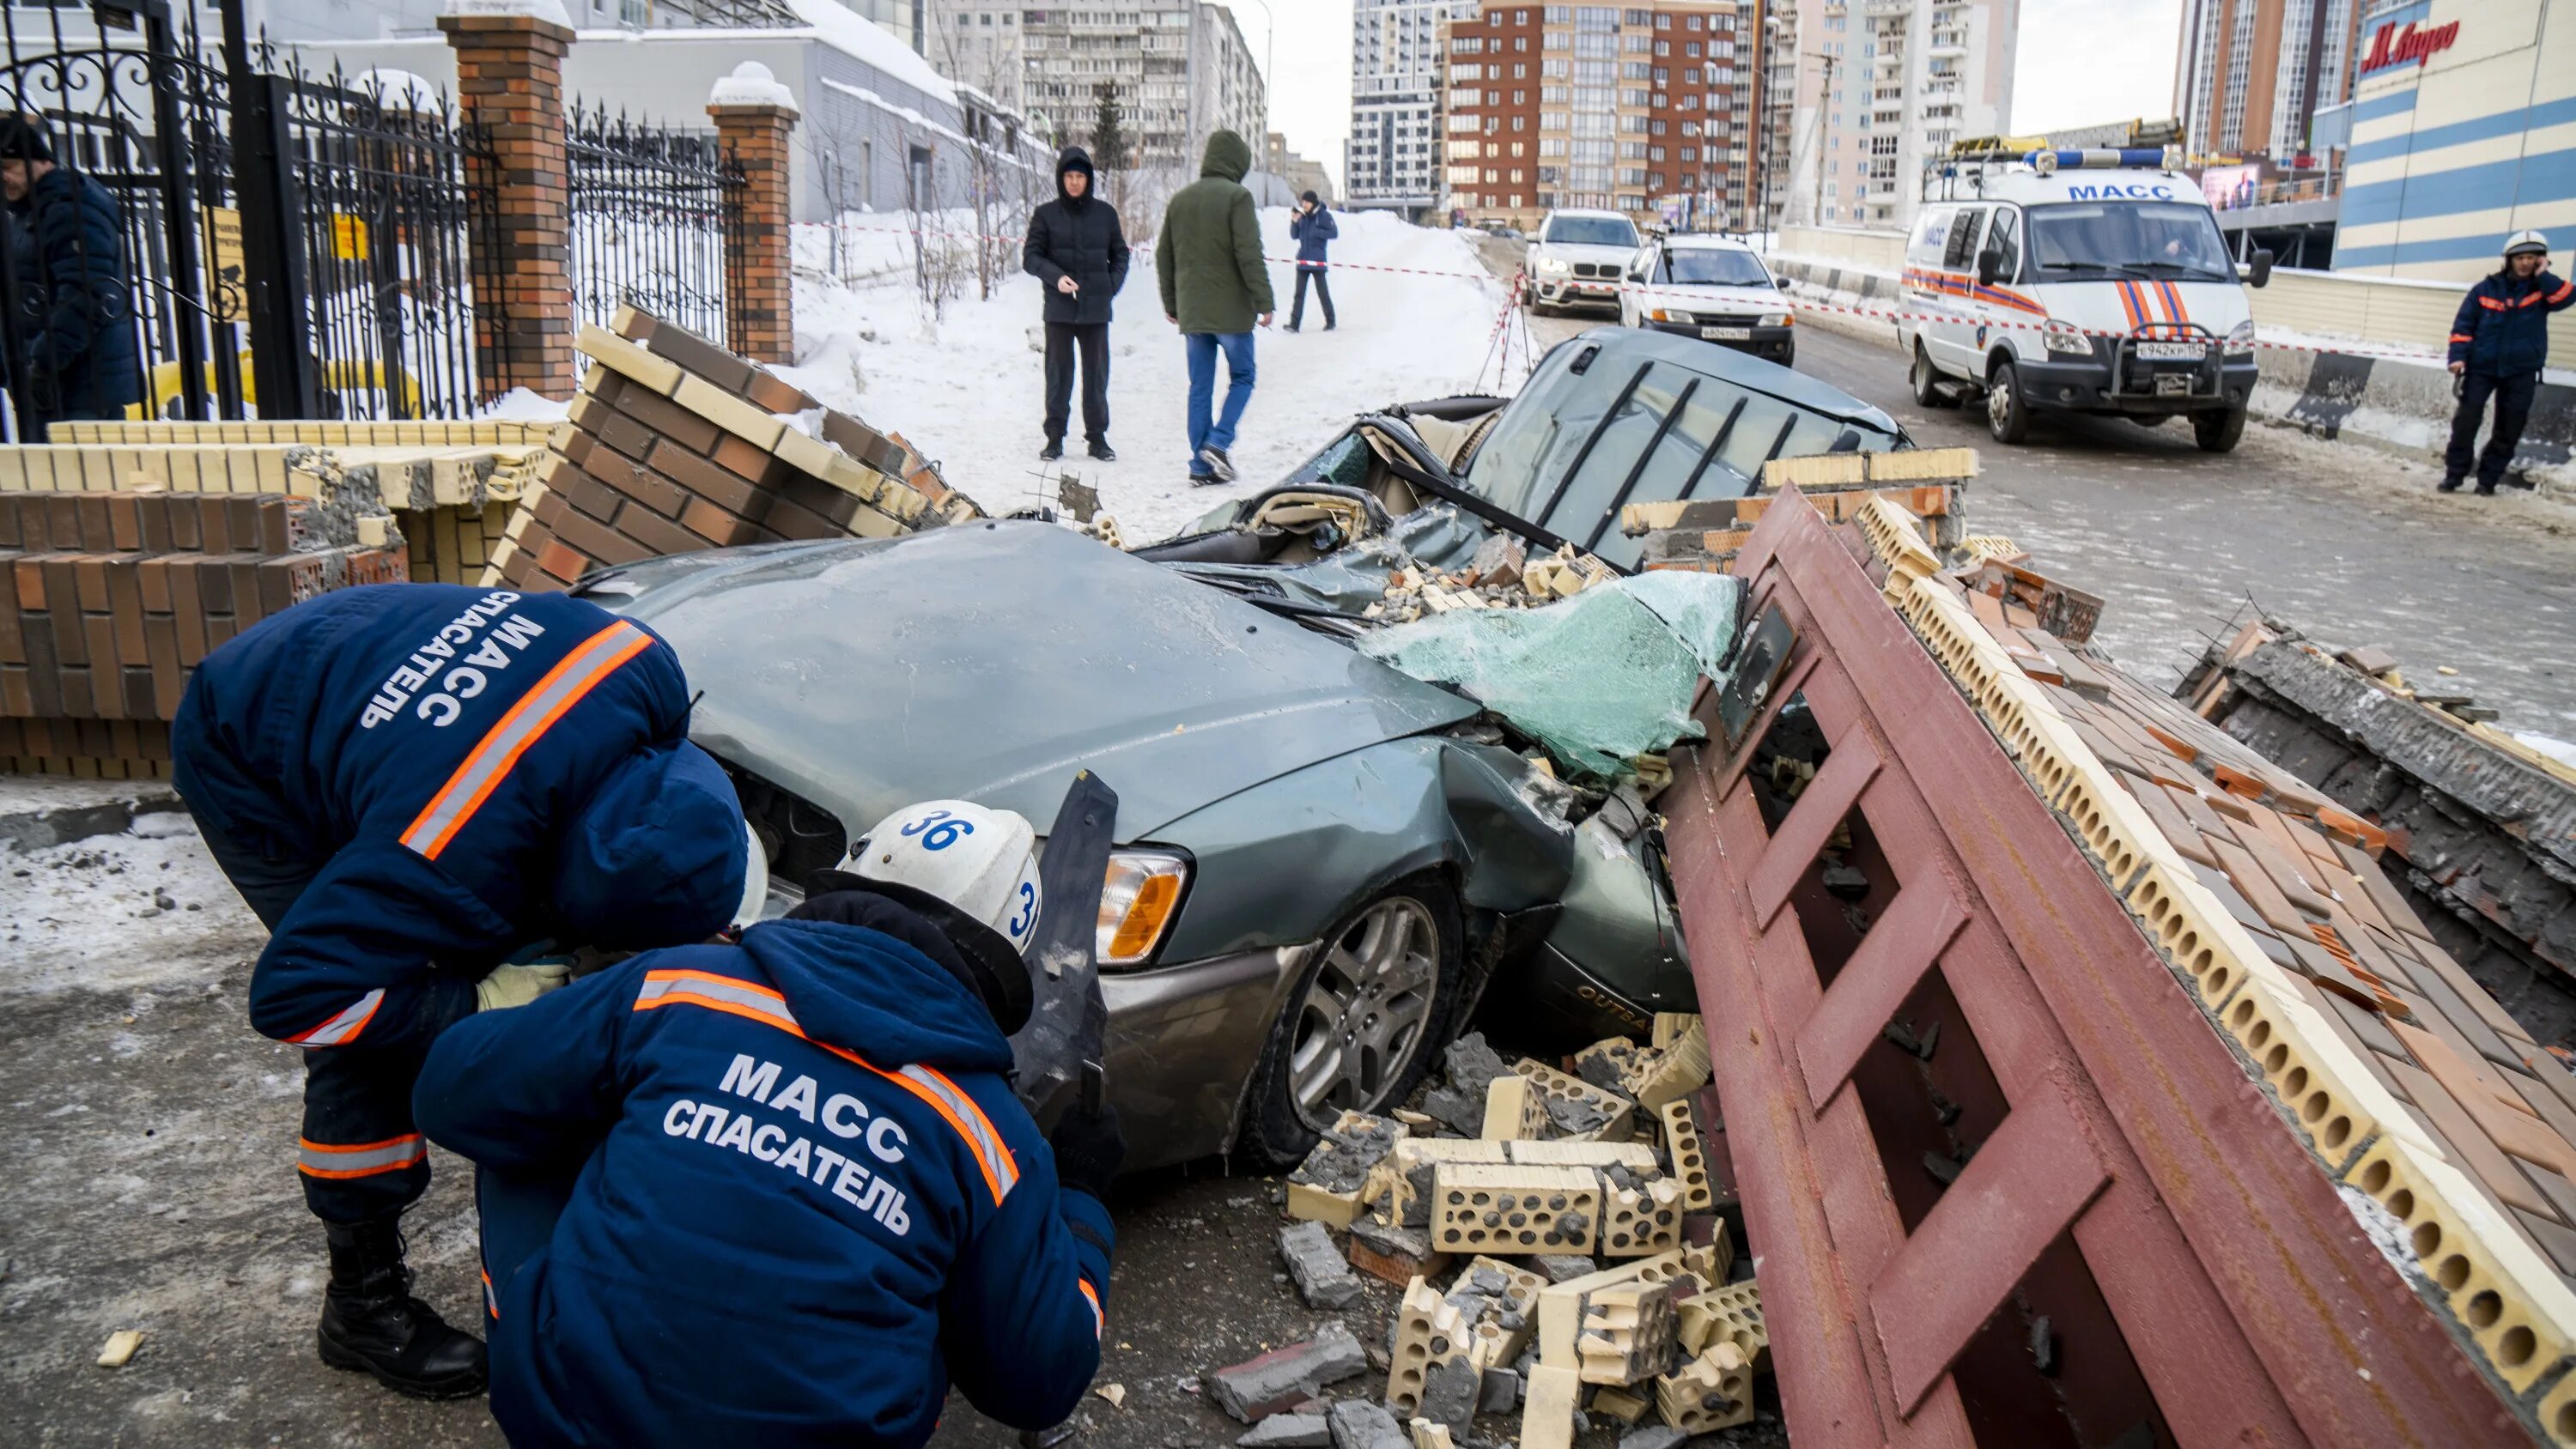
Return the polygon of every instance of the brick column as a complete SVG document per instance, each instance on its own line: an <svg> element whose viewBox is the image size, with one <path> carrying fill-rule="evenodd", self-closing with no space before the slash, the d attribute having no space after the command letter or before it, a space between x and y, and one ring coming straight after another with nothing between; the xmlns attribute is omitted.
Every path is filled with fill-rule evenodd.
<svg viewBox="0 0 2576 1449"><path fill-rule="evenodd" d="M727 344L733 352L760 363L794 362L790 232L791 134L800 115L792 92L759 62L745 62L713 86L708 108L727 156L743 170L746 183L737 198L740 210L727 267Z"/></svg>
<svg viewBox="0 0 2576 1449"><path fill-rule="evenodd" d="M477 360L482 389L488 398L519 385L549 398L569 399L578 385L573 342L577 327L569 269L569 202L561 66L575 32L558 0L453 0L438 21L456 55L459 100L469 118L489 135L493 158L472 162L468 182L491 195L496 219L471 239L475 249L497 253L476 258L477 287L498 292L497 304L477 307Z"/></svg>

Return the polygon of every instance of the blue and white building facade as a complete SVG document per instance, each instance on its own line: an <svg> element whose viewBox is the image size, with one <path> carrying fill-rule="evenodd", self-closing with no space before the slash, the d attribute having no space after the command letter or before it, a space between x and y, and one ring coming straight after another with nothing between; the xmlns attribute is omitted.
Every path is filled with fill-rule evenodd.
<svg viewBox="0 0 2576 1449"><path fill-rule="evenodd" d="M2352 46L2356 77L2334 268L2342 273L2467 282L2494 270L2505 237L2527 227L2552 232L2565 250L2576 251L2576 0L2396 0L2366 10Z"/></svg>

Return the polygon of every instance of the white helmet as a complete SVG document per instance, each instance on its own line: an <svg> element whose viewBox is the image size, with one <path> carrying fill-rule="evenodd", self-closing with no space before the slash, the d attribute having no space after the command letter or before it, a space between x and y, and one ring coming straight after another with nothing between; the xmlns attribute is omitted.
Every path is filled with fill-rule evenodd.
<svg viewBox="0 0 2576 1449"><path fill-rule="evenodd" d="M1022 953L1032 940L1044 906L1032 825L1022 815L954 799L925 801L893 812L853 844L844 872L856 886L896 900L930 919L987 978L1000 996L987 998L1007 1034L1026 1019L1032 991Z"/></svg>
<svg viewBox="0 0 2576 1449"><path fill-rule="evenodd" d="M2508 238L2503 249L2503 255L2508 258L2525 253L2548 254L2551 249L2547 236L2538 230L2527 229L2517 232Z"/></svg>
<svg viewBox="0 0 2576 1449"><path fill-rule="evenodd" d="M769 873L766 851L757 832L746 819L743 824L747 842L745 879L742 895L730 924L738 932L762 919L768 895Z"/></svg>

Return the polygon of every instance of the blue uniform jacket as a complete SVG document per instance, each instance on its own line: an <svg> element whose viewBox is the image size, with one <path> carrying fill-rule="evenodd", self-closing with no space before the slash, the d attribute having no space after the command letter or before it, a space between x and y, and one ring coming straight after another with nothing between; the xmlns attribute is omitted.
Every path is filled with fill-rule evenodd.
<svg viewBox="0 0 2576 1449"><path fill-rule="evenodd" d="M685 738L690 699L676 656L649 631L577 598L409 583L337 590L265 620L210 655L194 672L173 725L174 781L194 814L238 848L314 872L254 968L250 1019L264 1035L310 1047L420 1044L475 1008L474 982L511 949L542 939L635 948L708 938L727 923L743 891L744 841L739 802L719 766Z"/></svg>
<svg viewBox="0 0 2576 1449"><path fill-rule="evenodd" d="M1326 262L1329 243L1338 236L1338 225L1329 209L1319 205L1310 213L1292 216L1290 222L1291 236L1297 243L1297 260L1300 266L1320 269Z"/></svg>
<svg viewBox="0 0 2576 1449"><path fill-rule="evenodd" d="M2507 376L2535 373L2543 369L2548 351L2547 316L2576 303L2576 285L2543 271L2526 280L2497 275L2486 276L2469 290L2459 309L2449 341L2448 362L2465 362L2469 371Z"/></svg>
<svg viewBox="0 0 2576 1449"><path fill-rule="evenodd" d="M415 1116L429 1138L495 1170L585 1166L548 1245L498 1285L490 1337L492 1413L515 1445L919 1446L931 1435L952 1379L982 1412L1014 1427L1043 1428L1070 1415L1097 1368L1112 1239L1107 1212L1086 1194L1059 1190L1049 1150L1005 1083L1012 1054L979 1000L918 950L878 931L807 920L754 925L739 945L654 950L515 1010L477 1015L438 1040L415 1087Z"/></svg>

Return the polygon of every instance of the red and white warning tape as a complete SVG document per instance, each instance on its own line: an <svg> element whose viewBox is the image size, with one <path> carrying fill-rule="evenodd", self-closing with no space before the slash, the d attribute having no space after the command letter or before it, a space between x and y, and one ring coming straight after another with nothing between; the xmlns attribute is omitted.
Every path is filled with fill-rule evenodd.
<svg viewBox="0 0 2576 1449"><path fill-rule="evenodd" d="M2135 333L2075 326L2066 322L2020 321L1989 317L1970 318L1867 304L1839 304L1792 293L1787 298L1791 310L1919 323L1970 323L1984 328L2036 331L2072 331L2086 336L2122 340L2133 336L2148 340L2171 340L2183 336L2171 323L2147 322ZM2356 344L2276 341L2257 338L2252 347L2261 350L2381 358L2438 366L2444 365L2445 354L2440 351ZM922 227L839 223L818 223L840 231L904 235L1018 244L1022 237ZM1408 267L1333 261L1328 270L1447 278L1486 283L1496 280L1490 272ZM1488 340L1488 360L1522 294L1528 275L1524 268L1506 281L1506 304ZM1607 286L1610 293L1657 291L1622 279ZM1265 262L1294 267L1297 258L1264 255Z"/></svg>

